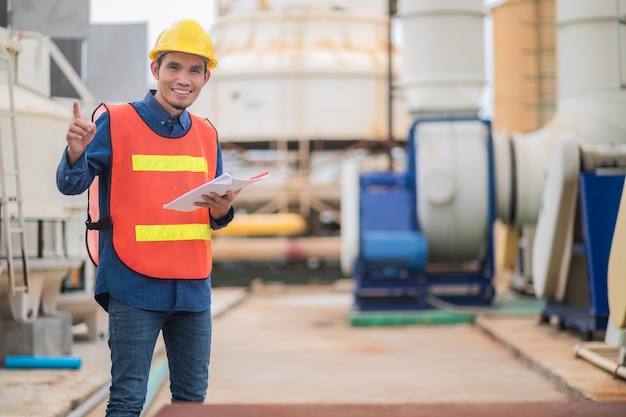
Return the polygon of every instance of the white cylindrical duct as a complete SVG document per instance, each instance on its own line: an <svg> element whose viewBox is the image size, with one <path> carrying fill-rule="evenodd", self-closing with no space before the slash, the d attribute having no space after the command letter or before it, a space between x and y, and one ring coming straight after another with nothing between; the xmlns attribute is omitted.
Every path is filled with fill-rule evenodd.
<svg viewBox="0 0 626 417"><path fill-rule="evenodd" d="M417 211L420 230L427 236L429 260L433 262L463 262L483 259L488 248L489 204L489 167L487 137L488 133L485 125L479 121L456 121L452 122L427 122L418 124L415 130L415 142L417 193Z"/></svg>
<svg viewBox="0 0 626 417"><path fill-rule="evenodd" d="M476 114L481 106L481 100L484 81L484 17L485 13L482 0L398 0L398 12L402 20L403 56L402 84L410 112L414 114L435 112Z"/></svg>
<svg viewBox="0 0 626 417"><path fill-rule="evenodd" d="M359 253L360 200L359 163L356 159L348 159L341 164L341 208L340 212L341 220L341 248L340 263L342 272L347 276L351 275L353 271L353 264Z"/></svg>
<svg viewBox="0 0 626 417"><path fill-rule="evenodd" d="M542 203L543 191L545 187L547 169L553 141L556 135L568 130L562 127L558 128L554 123L549 126L528 134L512 133L511 138L515 161L512 175L515 182L514 187L516 197L510 205L509 210L514 208L514 212L505 214L501 219L508 223L511 219L518 224L535 224ZM496 182L502 181L501 172L497 171ZM498 201L509 200L502 195ZM497 162L495 167L500 167L501 163ZM500 213L504 211L500 208L496 211Z"/></svg>
<svg viewBox="0 0 626 417"><path fill-rule="evenodd" d="M558 64L559 72L558 81L559 99L620 87L619 24L617 17L619 4L626 5L623 0L596 0L591 2L587 0L559 0L557 4L558 50ZM621 12L626 12L625 8L621 8Z"/></svg>
<svg viewBox="0 0 626 417"><path fill-rule="evenodd" d="M388 58L388 19L381 6L387 3L381 0L362 3L322 1L229 2L223 1L220 5L221 14L212 28L218 65L207 88L210 98L210 118L218 128L221 140L225 142L314 139L331 140L385 140L388 136ZM393 105L394 138L404 138L409 124L407 110L399 98Z"/></svg>
<svg viewBox="0 0 626 417"><path fill-rule="evenodd" d="M626 54L621 54L622 50L626 51L626 29L619 26L618 13L626 11L626 0L560 0L557 4L557 22L558 90L557 111L551 121L543 128L528 134L512 134L512 156L514 160L514 185L499 184L497 189L506 195L499 195L497 213L502 220L518 225L536 223L540 211L550 157L557 136L568 132L575 135L581 146L588 144L626 144L626 92L622 86L621 72L626 64ZM496 161L496 182L509 176L506 172L501 176L500 169L508 169L507 164Z"/></svg>

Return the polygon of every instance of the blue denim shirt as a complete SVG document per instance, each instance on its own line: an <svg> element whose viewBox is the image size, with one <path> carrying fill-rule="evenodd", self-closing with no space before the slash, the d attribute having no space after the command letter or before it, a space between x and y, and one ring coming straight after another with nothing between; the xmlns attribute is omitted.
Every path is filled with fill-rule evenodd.
<svg viewBox="0 0 626 417"><path fill-rule="evenodd" d="M186 311L195 312L209 310L211 301L211 277L197 280L161 279L147 277L132 270L122 263L113 248L110 228L99 231L99 262L96 271L95 300L107 311L110 296L124 303L140 309L160 311ZM83 193L91 184L96 175L100 175L99 188L99 202L101 218L108 216L109 184L111 157L111 148L109 115L105 112L96 121L97 133L79 160L70 168L67 159L67 150L64 151L57 169L57 187L64 195L74 195ZM156 100L152 89L143 100L132 103L141 117L152 130L161 135L173 138L181 137L190 129L191 117L186 110L177 118L171 119L169 114ZM224 219L211 219L211 228L215 230L224 227L234 218L233 208ZM218 144L216 171L215 176L220 176L223 172L221 150Z"/></svg>

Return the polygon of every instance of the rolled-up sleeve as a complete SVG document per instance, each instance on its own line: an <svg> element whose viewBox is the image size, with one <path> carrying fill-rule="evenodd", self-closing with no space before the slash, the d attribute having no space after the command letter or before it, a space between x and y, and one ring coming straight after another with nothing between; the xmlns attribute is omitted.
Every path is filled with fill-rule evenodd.
<svg viewBox="0 0 626 417"><path fill-rule="evenodd" d="M58 190L65 195L75 195L84 192L86 188L83 185L84 181L84 177L87 173L87 161L86 156L84 153L76 162L73 167L69 166L67 158L67 148L66 148L57 169L56 178Z"/></svg>
<svg viewBox="0 0 626 417"><path fill-rule="evenodd" d="M217 230L221 229L225 227L233 220L234 216L234 209L235 208L231 207L227 215L220 219L213 219L212 217L210 221L211 229L216 230Z"/></svg>
<svg viewBox="0 0 626 417"><path fill-rule="evenodd" d="M210 223L211 229L216 230L221 229L225 227L233 220L234 216L234 207L231 207L227 215L219 219L215 219L211 218ZM223 165L221 147L218 141L217 151L216 166L216 171L215 176L216 178L223 174Z"/></svg>

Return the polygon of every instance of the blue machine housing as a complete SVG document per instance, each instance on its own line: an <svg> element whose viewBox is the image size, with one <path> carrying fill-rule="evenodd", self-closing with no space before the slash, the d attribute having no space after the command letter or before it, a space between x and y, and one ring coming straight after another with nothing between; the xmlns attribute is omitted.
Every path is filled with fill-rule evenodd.
<svg viewBox="0 0 626 417"><path fill-rule="evenodd" d="M426 238L415 229L413 198L409 189L406 175L401 175L388 172L363 174L360 178L360 253L355 262L354 271L356 308L360 310L394 310L419 309L427 307L426 301L427 281L424 273L427 260Z"/></svg>
<svg viewBox="0 0 626 417"><path fill-rule="evenodd" d="M490 305L495 293L492 282L494 268L492 227L495 219L495 199L494 162L490 121L469 117L456 118L439 118L417 119L412 124L407 143L407 173L382 172L361 174L359 180L360 191L359 252L354 264L355 295L355 309L363 311L416 310L429 308L436 287L438 300L461 305ZM489 185L488 226L485 232L488 247L484 259L477 260L475 267L470 269L449 265L432 265L428 260L428 238L421 232L417 212L416 159L414 142L416 129L420 123L439 122L456 122L460 121L480 121L486 126L487 136Z"/></svg>
<svg viewBox="0 0 626 417"><path fill-rule="evenodd" d="M614 230L617 219L625 176L622 172L615 173L599 174L595 172L582 172L579 176L579 194L572 247L572 254L567 283L578 290L570 292L570 287L566 289L565 299L560 301L548 299L544 310L541 315L541 321L547 323L553 315L557 317L560 329L570 326L581 330L586 340L593 340L593 332L606 330L609 316L607 284L608 266Z"/></svg>

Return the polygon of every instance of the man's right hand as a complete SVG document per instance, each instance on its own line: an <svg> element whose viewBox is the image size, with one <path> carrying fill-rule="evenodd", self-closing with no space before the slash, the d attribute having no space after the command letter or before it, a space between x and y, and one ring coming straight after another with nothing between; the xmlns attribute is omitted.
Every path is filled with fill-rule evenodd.
<svg viewBox="0 0 626 417"><path fill-rule="evenodd" d="M77 99L73 103L73 114L74 118L69 125L66 135L66 141L68 145L67 151L68 163L72 167L84 152L87 146L94 138L96 131L96 125L92 122L87 122L82 118Z"/></svg>

